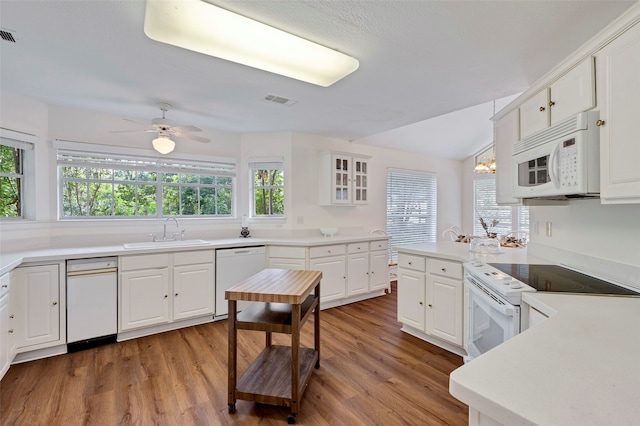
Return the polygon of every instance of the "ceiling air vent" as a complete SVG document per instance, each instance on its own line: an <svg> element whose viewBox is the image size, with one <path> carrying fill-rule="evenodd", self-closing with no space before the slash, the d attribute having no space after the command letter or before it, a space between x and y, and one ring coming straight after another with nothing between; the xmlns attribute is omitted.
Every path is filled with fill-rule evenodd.
<svg viewBox="0 0 640 426"><path fill-rule="evenodd" d="M4 29L0 29L0 36L2 39L3 40L15 43L16 41L13 34L9 31Z"/></svg>
<svg viewBox="0 0 640 426"><path fill-rule="evenodd" d="M268 94L264 99L268 101L284 105L292 105L297 102L296 101L288 98L271 94Z"/></svg>

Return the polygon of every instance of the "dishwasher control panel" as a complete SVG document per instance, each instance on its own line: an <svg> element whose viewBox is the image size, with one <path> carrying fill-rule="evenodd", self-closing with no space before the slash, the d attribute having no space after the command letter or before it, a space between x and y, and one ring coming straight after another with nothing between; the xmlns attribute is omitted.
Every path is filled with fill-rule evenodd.
<svg viewBox="0 0 640 426"><path fill-rule="evenodd" d="M98 258L76 259L67 261L67 272L75 272L90 271L98 269L102 269L117 268L118 262L116 257L108 257L104 258Z"/></svg>

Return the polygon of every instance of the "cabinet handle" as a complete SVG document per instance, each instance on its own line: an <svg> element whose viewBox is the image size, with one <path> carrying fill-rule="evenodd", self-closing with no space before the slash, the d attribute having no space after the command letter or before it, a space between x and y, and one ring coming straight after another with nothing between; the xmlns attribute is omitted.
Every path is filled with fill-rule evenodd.
<svg viewBox="0 0 640 426"><path fill-rule="evenodd" d="M421 301L418 302L420 303L418 304L423 305L423 302Z"/></svg>
<svg viewBox="0 0 640 426"><path fill-rule="evenodd" d="M168 296L166 293L164 296L165 299L169 297Z"/></svg>
<svg viewBox="0 0 640 426"><path fill-rule="evenodd" d="M176 298L179 294L180 293L175 293Z"/></svg>
<svg viewBox="0 0 640 426"><path fill-rule="evenodd" d="M54 306L55 306L59 303L57 301L53 301L52 304Z"/></svg>
<svg viewBox="0 0 640 426"><path fill-rule="evenodd" d="M412 265L412 262L410 261L409 260L408 265Z"/></svg>
<svg viewBox="0 0 640 426"><path fill-rule="evenodd" d="M541 112L545 111L546 108L543 106L542 105L539 109L540 113Z"/></svg>
<svg viewBox="0 0 640 426"><path fill-rule="evenodd" d="M15 318L14 317L14 315L12 314L8 317L11 319Z"/></svg>
<svg viewBox="0 0 640 426"><path fill-rule="evenodd" d="M441 268L442 273L443 272L446 272L446 268Z"/></svg>
<svg viewBox="0 0 640 426"><path fill-rule="evenodd" d="M15 331L13 329L9 329L8 332L9 333L11 334Z"/></svg>
<svg viewBox="0 0 640 426"><path fill-rule="evenodd" d="M432 308L432 304L428 304L428 307L431 308Z"/></svg>
<svg viewBox="0 0 640 426"><path fill-rule="evenodd" d="M554 101L550 101L549 104L550 107L555 105L555 102Z"/></svg>
<svg viewBox="0 0 640 426"><path fill-rule="evenodd" d="M603 120L599 120L601 119L597 120L596 125L599 127L603 126L604 124L605 126L605 121Z"/></svg>
<svg viewBox="0 0 640 426"><path fill-rule="evenodd" d="M327 251L330 255L331 251L331 250L327 250Z"/></svg>
<svg viewBox="0 0 640 426"><path fill-rule="evenodd" d="M9 286L7 284L3 284L2 287L2 288L6 288Z"/></svg>

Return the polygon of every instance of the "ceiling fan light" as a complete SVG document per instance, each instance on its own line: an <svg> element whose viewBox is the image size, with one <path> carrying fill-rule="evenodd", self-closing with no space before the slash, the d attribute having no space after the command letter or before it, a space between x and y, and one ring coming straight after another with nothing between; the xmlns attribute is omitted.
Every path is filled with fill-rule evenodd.
<svg viewBox="0 0 640 426"><path fill-rule="evenodd" d="M474 171L476 173L488 173L490 170L488 166L482 162L480 162L475 166Z"/></svg>
<svg viewBox="0 0 640 426"><path fill-rule="evenodd" d="M160 136L153 140L152 144L155 150L162 154L167 154L173 151L175 147L175 142L166 136Z"/></svg>
<svg viewBox="0 0 640 426"><path fill-rule="evenodd" d="M146 5L144 31L147 36L154 40L292 78L321 86L327 87L356 70L360 61L345 54L283 31L199 0L167 1L157 1L147 0Z"/></svg>

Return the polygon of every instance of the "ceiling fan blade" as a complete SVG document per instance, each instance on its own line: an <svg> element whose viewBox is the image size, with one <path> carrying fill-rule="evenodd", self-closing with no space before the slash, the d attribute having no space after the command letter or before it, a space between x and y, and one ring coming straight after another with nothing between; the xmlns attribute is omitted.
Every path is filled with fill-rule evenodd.
<svg viewBox="0 0 640 426"><path fill-rule="evenodd" d="M172 132L176 137L188 139L196 141L203 143L207 143L211 140L203 137L202 137L180 132Z"/></svg>
<svg viewBox="0 0 640 426"><path fill-rule="evenodd" d="M202 129L199 128L194 126L172 126L171 128L176 131L179 132L202 132Z"/></svg>
<svg viewBox="0 0 640 426"><path fill-rule="evenodd" d="M144 126L148 126L148 122L143 122L127 118L123 118L124 121L132 122L133 123Z"/></svg>
<svg viewBox="0 0 640 426"><path fill-rule="evenodd" d="M110 133L119 133L138 132L157 132L157 130L155 129L139 129L135 130L124 130L114 131L110 131Z"/></svg>

